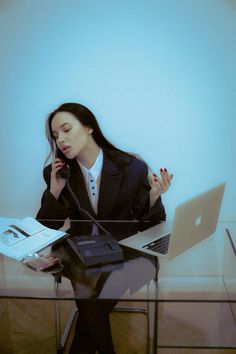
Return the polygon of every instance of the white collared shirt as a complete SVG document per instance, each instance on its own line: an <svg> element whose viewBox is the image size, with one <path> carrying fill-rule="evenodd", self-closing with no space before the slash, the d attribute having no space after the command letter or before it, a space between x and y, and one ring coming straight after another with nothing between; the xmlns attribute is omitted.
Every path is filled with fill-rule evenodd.
<svg viewBox="0 0 236 354"><path fill-rule="evenodd" d="M94 210L95 214L97 214L98 201L99 197L99 193L101 176L101 172L103 164L103 152L101 147L97 158L95 162L92 167L88 170L77 158L77 161L81 169L82 173L84 177L85 183L93 210Z"/></svg>

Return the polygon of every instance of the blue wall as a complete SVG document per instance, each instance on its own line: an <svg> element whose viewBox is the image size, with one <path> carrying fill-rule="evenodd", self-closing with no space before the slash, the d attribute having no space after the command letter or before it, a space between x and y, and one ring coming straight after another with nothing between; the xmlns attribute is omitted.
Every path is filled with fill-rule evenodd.
<svg viewBox="0 0 236 354"><path fill-rule="evenodd" d="M34 216L39 206L41 194L44 188L42 177L42 168L48 149L44 133L44 124L47 114L59 104L66 101L75 101L85 104L95 113L106 136L116 145L125 150L138 152L156 172L164 165L174 173L173 186L163 198L169 218L173 217L174 208L181 202L223 181L227 184L221 215L222 220L236 220L235 202L236 198L236 145L235 141L236 123L236 2L228 0L187 0L109 1L101 0L21 1L3 1L0 5L0 33L1 49L0 64L1 122L0 137L1 157L0 212L2 216Z"/></svg>

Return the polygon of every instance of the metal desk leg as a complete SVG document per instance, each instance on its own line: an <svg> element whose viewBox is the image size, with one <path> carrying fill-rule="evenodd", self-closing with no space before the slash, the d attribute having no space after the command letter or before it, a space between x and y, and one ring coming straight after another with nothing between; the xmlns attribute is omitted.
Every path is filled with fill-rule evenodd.
<svg viewBox="0 0 236 354"><path fill-rule="evenodd" d="M152 300L151 299L148 303L149 308L148 311L150 315L149 322L150 333L149 334L149 346L148 353L151 354L155 354L157 353L158 339L158 301Z"/></svg>
<svg viewBox="0 0 236 354"><path fill-rule="evenodd" d="M63 353L63 348L61 345L61 325L60 327L61 321L61 313L59 295L59 283L61 283L61 274L59 273L54 275L55 280L54 283L54 288L56 300L55 301L55 330L56 342L56 346L57 354Z"/></svg>
<svg viewBox="0 0 236 354"><path fill-rule="evenodd" d="M149 336L149 340L148 353L151 354L155 354L157 353L158 339L158 300L157 302L158 296L158 280L159 262L157 258L155 258L155 262L156 272L153 280L154 282L154 288L155 294L154 299L150 299L148 302L149 323L149 327L150 331Z"/></svg>

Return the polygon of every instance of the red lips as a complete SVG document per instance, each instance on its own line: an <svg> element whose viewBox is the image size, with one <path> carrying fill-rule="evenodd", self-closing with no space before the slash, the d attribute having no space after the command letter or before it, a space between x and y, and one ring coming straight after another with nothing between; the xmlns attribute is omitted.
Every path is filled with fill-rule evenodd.
<svg viewBox="0 0 236 354"><path fill-rule="evenodd" d="M70 147L71 146L63 146L61 149L63 153L67 151Z"/></svg>

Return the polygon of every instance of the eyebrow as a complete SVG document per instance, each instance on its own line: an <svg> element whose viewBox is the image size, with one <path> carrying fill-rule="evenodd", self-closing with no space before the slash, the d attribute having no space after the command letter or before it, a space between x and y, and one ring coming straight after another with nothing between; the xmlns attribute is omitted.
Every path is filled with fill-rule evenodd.
<svg viewBox="0 0 236 354"><path fill-rule="evenodd" d="M67 124L71 124L68 122L66 122L59 126L59 128L60 128L66 125ZM52 133L55 134L57 132L54 130L52 130Z"/></svg>

